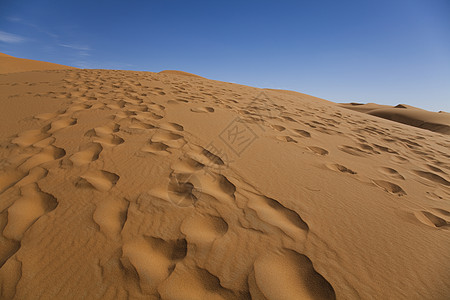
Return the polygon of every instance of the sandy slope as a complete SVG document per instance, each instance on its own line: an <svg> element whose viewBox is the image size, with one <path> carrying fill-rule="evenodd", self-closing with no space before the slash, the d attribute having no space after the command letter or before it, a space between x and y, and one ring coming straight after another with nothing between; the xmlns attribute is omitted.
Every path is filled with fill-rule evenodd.
<svg viewBox="0 0 450 300"><path fill-rule="evenodd" d="M431 112L408 105L400 104L394 107L392 106L382 105L371 103L366 104L354 103L346 103L339 106L365 113L401 123L445 134L450 134L450 113L441 111L439 112Z"/></svg>
<svg viewBox="0 0 450 300"><path fill-rule="evenodd" d="M17 72L23 72L41 70L49 70L70 69L76 69L76 68L63 65L46 62L34 60L18 58L1 53L0 54L0 74L12 73Z"/></svg>
<svg viewBox="0 0 450 300"><path fill-rule="evenodd" d="M450 294L450 157L448 136L351 111L307 95L260 89L178 74L98 70L57 70L0 75L1 98L0 137L0 290L3 298L29 299L126 299L326 299L446 299Z"/></svg>

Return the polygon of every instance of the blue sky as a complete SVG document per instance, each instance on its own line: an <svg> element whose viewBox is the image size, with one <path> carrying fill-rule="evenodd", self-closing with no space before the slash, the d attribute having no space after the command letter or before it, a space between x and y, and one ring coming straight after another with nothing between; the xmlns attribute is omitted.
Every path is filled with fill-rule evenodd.
<svg viewBox="0 0 450 300"><path fill-rule="evenodd" d="M0 5L0 52L19 57L47 61L79 67L157 71L168 69L182 70L213 79L255 86L295 90L337 102L373 102L393 105L404 103L435 111L441 110L450 111L450 0L419 0L263 1L180 1L174 0L142 1L40 1L1 0Z"/></svg>

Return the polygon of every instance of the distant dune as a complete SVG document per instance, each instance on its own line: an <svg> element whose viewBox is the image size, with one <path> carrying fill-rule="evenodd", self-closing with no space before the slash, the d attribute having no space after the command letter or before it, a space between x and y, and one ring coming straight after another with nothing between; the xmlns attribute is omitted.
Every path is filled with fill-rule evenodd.
<svg viewBox="0 0 450 300"><path fill-rule="evenodd" d="M346 103L339 106L357 111L405 124L412 126L429 130L445 134L450 134L450 114L445 112L431 112L408 105L400 104L394 107L392 106L382 105L371 103L366 104L354 103Z"/></svg>
<svg viewBox="0 0 450 300"><path fill-rule="evenodd" d="M199 78L203 78L201 76L186 72L182 71L172 70L164 70L160 72L159 73L159 74L163 74L178 75L189 76Z"/></svg>
<svg viewBox="0 0 450 300"><path fill-rule="evenodd" d="M20 72L34 71L39 70L48 70L69 69L75 69L77 68L47 62L18 58L1 53L0 54L0 74Z"/></svg>
<svg viewBox="0 0 450 300"><path fill-rule="evenodd" d="M155 299L210 300L239 299L275 300L322 299L448 299L450 294L450 136L376 117L383 114L416 120L447 115L422 111L408 106L397 108L374 105L340 105L298 92L262 89L208 79L178 71L149 72L78 69L47 63L1 56L7 63L0 63L0 148L0 299ZM368 113L350 110L346 106Z"/></svg>

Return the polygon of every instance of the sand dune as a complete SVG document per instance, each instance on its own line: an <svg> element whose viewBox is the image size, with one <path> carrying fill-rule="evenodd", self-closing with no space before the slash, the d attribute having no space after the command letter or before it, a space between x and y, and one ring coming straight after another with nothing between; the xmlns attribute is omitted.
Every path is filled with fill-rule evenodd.
<svg viewBox="0 0 450 300"><path fill-rule="evenodd" d="M449 271L450 267L450 140L447 135L402 124L343 108L333 103L300 93L261 89L170 72L159 73L105 70L68 69L44 70L0 75L0 294L5 299L417 299L446 299L450 293Z"/></svg>
<svg viewBox="0 0 450 300"><path fill-rule="evenodd" d="M352 103L347 104L340 104L340 106L353 110L365 113L386 119L405 124L445 134L450 134L450 113L444 112L432 112L420 109L412 106L401 104L394 107L390 106L370 103L366 104Z"/></svg>
<svg viewBox="0 0 450 300"><path fill-rule="evenodd" d="M35 71L40 70L48 70L71 69L76 69L73 67L65 66L63 65L46 62L34 60L19 58L0 53L0 74L19 72Z"/></svg>
<svg viewBox="0 0 450 300"><path fill-rule="evenodd" d="M165 74L178 75L194 77L199 78L204 78L195 74L190 73L182 71L174 70L164 70L158 73L161 74Z"/></svg>

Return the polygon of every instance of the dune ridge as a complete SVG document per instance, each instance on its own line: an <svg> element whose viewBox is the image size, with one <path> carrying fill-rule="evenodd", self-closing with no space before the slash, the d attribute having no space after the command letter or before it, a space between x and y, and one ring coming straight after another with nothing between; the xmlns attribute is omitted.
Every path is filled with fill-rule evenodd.
<svg viewBox="0 0 450 300"><path fill-rule="evenodd" d="M41 70L48 70L71 69L77 69L74 67L72 67L53 63L27 59L19 58L14 57L6 54L0 53L0 74L20 72L36 71Z"/></svg>
<svg viewBox="0 0 450 300"><path fill-rule="evenodd" d="M165 74L176 75L187 76L199 78L204 78L198 75L182 71L176 70L162 70L164 71L160 71L159 74Z"/></svg>
<svg viewBox="0 0 450 300"><path fill-rule="evenodd" d="M389 120L416 127L444 134L450 134L450 114L442 111L438 112L431 112L411 106L402 104L396 105L395 107L370 103L366 104L354 103L349 103L347 104L340 104L341 107L383 118Z"/></svg>

